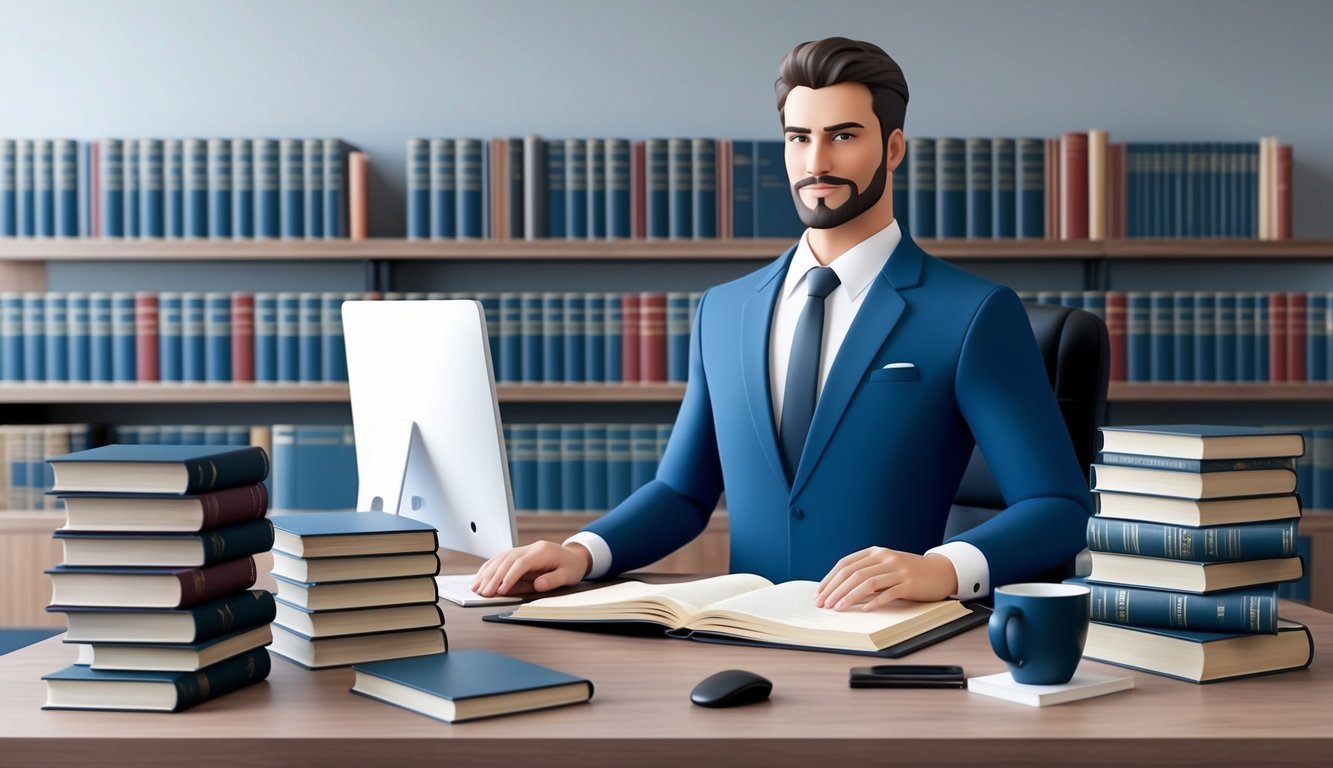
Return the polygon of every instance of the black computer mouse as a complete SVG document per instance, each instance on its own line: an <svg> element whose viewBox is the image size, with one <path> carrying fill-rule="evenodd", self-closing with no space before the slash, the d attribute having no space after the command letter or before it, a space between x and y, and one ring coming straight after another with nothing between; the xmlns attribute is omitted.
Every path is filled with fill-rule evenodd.
<svg viewBox="0 0 1333 768"><path fill-rule="evenodd" d="M744 670L732 669L716 673L699 682L691 692L690 699L694 704L706 707L718 708L739 706L761 702L768 699L772 688L771 681L755 673Z"/></svg>

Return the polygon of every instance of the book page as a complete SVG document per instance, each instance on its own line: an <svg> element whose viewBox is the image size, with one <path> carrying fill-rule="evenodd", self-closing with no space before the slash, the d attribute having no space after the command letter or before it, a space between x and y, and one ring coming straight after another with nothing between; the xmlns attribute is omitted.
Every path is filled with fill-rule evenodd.
<svg viewBox="0 0 1333 768"><path fill-rule="evenodd" d="M748 592L710 606L707 615L714 616L725 614L744 614L780 624L806 628L870 634L932 610L937 604L897 600L873 611L865 612L856 606L841 612L826 608L817 608L814 601L819 583L811 581L792 581L779 584L769 589Z"/></svg>
<svg viewBox="0 0 1333 768"><path fill-rule="evenodd" d="M636 582L627 582L572 594L535 600L516 609L512 615L522 618L634 619L634 615L626 615L626 611L645 610L654 603L669 605L677 616L677 622L701 610L710 603L725 600L746 592L772 586L768 580L754 574L730 574L688 582L659 585ZM661 620L660 616L650 620Z"/></svg>

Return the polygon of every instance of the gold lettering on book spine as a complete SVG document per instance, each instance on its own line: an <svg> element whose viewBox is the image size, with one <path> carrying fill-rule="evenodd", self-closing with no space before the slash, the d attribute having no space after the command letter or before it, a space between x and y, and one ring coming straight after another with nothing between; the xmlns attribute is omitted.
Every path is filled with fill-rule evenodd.
<svg viewBox="0 0 1333 768"><path fill-rule="evenodd" d="M224 605L218 609L218 615L224 630L230 630L235 621L234 613L231 609L230 605Z"/></svg>
<svg viewBox="0 0 1333 768"><path fill-rule="evenodd" d="M204 522L202 527L209 528L216 524L220 511L218 499L212 495L206 495L201 498L204 513L203 518Z"/></svg>
<svg viewBox="0 0 1333 768"><path fill-rule="evenodd" d="M197 569L190 572L191 585L193 590L191 597L196 596L202 592L205 584L205 577L202 570Z"/></svg>
<svg viewBox="0 0 1333 768"><path fill-rule="evenodd" d="M225 552L226 544L225 538L220 535L217 531L210 531L209 536L210 547L213 553L214 559L222 560Z"/></svg>
<svg viewBox="0 0 1333 768"><path fill-rule="evenodd" d="M200 672L195 675L195 680L201 699L207 699L210 694L210 683L206 674Z"/></svg>

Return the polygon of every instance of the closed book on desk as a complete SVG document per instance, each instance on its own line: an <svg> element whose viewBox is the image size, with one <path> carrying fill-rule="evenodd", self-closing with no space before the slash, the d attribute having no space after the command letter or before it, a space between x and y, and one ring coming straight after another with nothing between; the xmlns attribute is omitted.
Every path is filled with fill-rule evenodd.
<svg viewBox="0 0 1333 768"><path fill-rule="evenodd" d="M205 641L226 634L268 624L275 618L275 600L266 590L250 590L230 594L218 599L182 609L96 608L60 605L48 606L47 611L66 613L68 628L64 641L74 643L110 642L165 643L187 644Z"/></svg>
<svg viewBox="0 0 1333 768"><path fill-rule="evenodd" d="M1299 456L1304 453L1304 440L1299 432L1286 432L1260 427L1179 424L1171 425L1101 427L1103 442L1102 450L1115 453L1131 453L1194 459L1238 459L1264 457L1286 457Z"/></svg>
<svg viewBox="0 0 1333 768"><path fill-rule="evenodd" d="M273 529L268 520L260 519L199 533L97 533L56 530L53 537L62 542L64 550L64 564L74 566L199 567L269 551L273 541Z"/></svg>
<svg viewBox="0 0 1333 768"><path fill-rule="evenodd" d="M276 606L276 623L298 635L311 639L339 636L368 634L401 630L437 627L444 624L444 615L436 602L396 606L377 606L355 609L311 611L279 600Z"/></svg>
<svg viewBox="0 0 1333 768"><path fill-rule="evenodd" d="M197 532L232 525L264 517L268 504L267 492L262 482L197 495L169 496L141 494L76 493L59 494L66 507L66 531L106 531Z"/></svg>
<svg viewBox="0 0 1333 768"><path fill-rule="evenodd" d="M129 670L183 672L193 672L254 649L269 645L272 640L271 626L265 625L197 643L181 645L95 642L90 644L92 669L101 670Z"/></svg>
<svg viewBox="0 0 1333 768"><path fill-rule="evenodd" d="M1314 646L1310 630L1298 622L1279 619L1277 634L1219 633L1127 627L1095 622L1090 623L1084 654L1087 658L1189 681L1202 683L1304 668L1312 662Z"/></svg>
<svg viewBox="0 0 1333 768"><path fill-rule="evenodd" d="M266 678L272 666L267 651L258 648L194 672L111 671L94 670L86 666L74 665L42 677L47 684L47 701L42 709L75 709L176 712L235 691Z"/></svg>
<svg viewBox="0 0 1333 768"><path fill-rule="evenodd" d="M365 662L442 653L449 651L447 637L443 629L438 627L348 636L320 638L306 638L276 623L273 627L273 652L305 668L314 669L342 666Z"/></svg>
<svg viewBox="0 0 1333 768"><path fill-rule="evenodd" d="M1098 492L1094 494L1097 517L1104 517L1148 521L1181 526L1208 526L1238 524L1261 521L1293 519L1301 516L1300 498L1292 494L1199 500L1126 493Z"/></svg>
<svg viewBox="0 0 1333 768"><path fill-rule="evenodd" d="M183 608L221 597L229 593L249 589L257 579L254 557L246 557L201 568L180 569L162 568L80 567L59 565L46 571L52 581L52 604L80 606L159 608Z"/></svg>
<svg viewBox="0 0 1333 768"><path fill-rule="evenodd" d="M1197 593L1207 593L1262 584L1299 580L1304 572L1302 558L1296 557L1210 563L1174 560L1094 551L1091 555L1092 569L1087 579L1092 582L1120 584Z"/></svg>
<svg viewBox="0 0 1333 768"><path fill-rule="evenodd" d="M1088 587L1090 591L1091 620L1121 625L1218 632L1276 633L1277 627L1278 591L1276 587L1264 586L1202 594L1134 587L1118 584L1097 584L1080 577L1067 579L1065 583Z"/></svg>
<svg viewBox="0 0 1333 768"><path fill-rule="evenodd" d="M404 516L374 511L368 512L334 512L276 516L271 519L275 528L274 550L296 557L310 558L405 553L435 552L438 548L435 528L427 524Z"/></svg>
<svg viewBox="0 0 1333 768"><path fill-rule="evenodd" d="M1246 470L1199 473L1094 464L1092 468L1093 490L1134 493L1192 499L1210 499L1292 493L1296 488L1296 473L1289 469Z"/></svg>
<svg viewBox="0 0 1333 768"><path fill-rule="evenodd" d="M277 598L294 605L311 610L329 610L433 602L438 599L434 576L323 583L311 583L295 581L275 574L278 589Z"/></svg>
<svg viewBox="0 0 1333 768"><path fill-rule="evenodd" d="M485 650L469 649L442 654L354 665L356 677L352 692L389 703L445 722L457 722L547 708L588 701L593 696L593 684L587 680L509 656Z"/></svg>
<svg viewBox="0 0 1333 768"><path fill-rule="evenodd" d="M1088 548L1095 551L1202 562L1218 562L1289 557L1297 554L1297 519L1204 527L1172 525L1096 516L1088 521L1086 541Z"/></svg>
<svg viewBox="0 0 1333 768"><path fill-rule="evenodd" d="M300 558L274 551L272 573L294 581L317 583L392 578L438 574L440 567L439 557L434 552L397 555L379 555L355 557Z"/></svg>
<svg viewBox="0 0 1333 768"><path fill-rule="evenodd" d="M693 581L661 585L627 582L584 592L532 601L490 620L541 623L550 626L645 633L669 631L670 636L710 642L750 644L873 655L900 655L985 621L987 615L952 599L927 604L900 600L868 613L857 609L839 612L814 606L816 582L794 581L775 584L754 574L732 574Z"/></svg>
<svg viewBox="0 0 1333 768"><path fill-rule="evenodd" d="M188 445L135 445L113 444L48 459L54 473L53 492L105 492L189 495L261 482L267 476L269 468L268 456L261 448Z"/></svg>

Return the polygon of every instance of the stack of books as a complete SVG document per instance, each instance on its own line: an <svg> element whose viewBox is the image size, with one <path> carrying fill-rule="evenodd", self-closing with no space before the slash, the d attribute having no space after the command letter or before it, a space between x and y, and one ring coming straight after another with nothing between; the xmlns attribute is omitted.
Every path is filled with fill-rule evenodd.
<svg viewBox="0 0 1333 768"><path fill-rule="evenodd" d="M1087 526L1092 568L1086 581L1091 590L1091 619L1084 656L1199 683L1306 667L1312 659L1313 644L1307 627L1278 617L1278 583L1302 578L1303 562L1295 553L1301 505L1296 493L1295 459L1305 451L1302 434L1249 427L1173 425L1146 427L1103 427L1103 452L1092 473L1098 511Z"/></svg>
<svg viewBox="0 0 1333 768"><path fill-rule="evenodd" d="M272 520L275 530L273 575L278 586L273 651L303 667L312 669L447 652L448 646L435 578L440 569L437 531L426 523L384 512L327 512L276 516Z"/></svg>
<svg viewBox="0 0 1333 768"><path fill-rule="evenodd" d="M269 551L275 533L266 518L267 496L263 483L269 468L268 456L258 447L110 445L51 458L55 490L67 509L67 524L54 534L64 545L64 562L48 571L54 588L50 611L68 614L67 642L80 644L79 663L45 676L48 693L46 708L176 711L247 686L268 676L274 600L266 590L251 590L256 578L255 554Z"/></svg>

